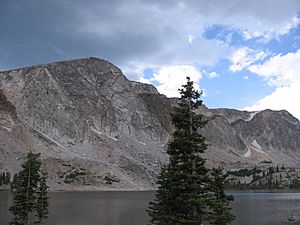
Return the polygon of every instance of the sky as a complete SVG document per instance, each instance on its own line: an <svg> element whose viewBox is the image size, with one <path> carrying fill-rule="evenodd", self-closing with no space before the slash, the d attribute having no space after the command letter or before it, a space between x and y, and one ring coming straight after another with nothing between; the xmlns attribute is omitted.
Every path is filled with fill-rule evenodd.
<svg viewBox="0 0 300 225"><path fill-rule="evenodd" d="M44 63L92 56L105 59L121 68L128 79L153 84L163 94L169 97L178 97L178 89L185 81L186 76L191 77L197 89L202 90L204 104L211 108L230 108L254 111L266 109L280 110L284 108L300 120L300 0L105 0L0 0L0 71Z"/></svg>

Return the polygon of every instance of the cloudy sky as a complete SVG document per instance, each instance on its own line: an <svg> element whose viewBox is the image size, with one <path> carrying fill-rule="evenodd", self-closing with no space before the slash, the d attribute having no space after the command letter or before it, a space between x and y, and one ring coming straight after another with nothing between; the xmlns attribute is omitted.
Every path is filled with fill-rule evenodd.
<svg viewBox="0 0 300 225"><path fill-rule="evenodd" d="M0 0L0 71L42 63L91 56L103 58L120 67L129 79L150 83L156 86L160 92L170 97L179 95L177 91L187 75L197 82L197 87L204 91L203 99L205 104L211 108L224 107L252 110L261 110L266 108L287 110L300 120L300 0L106 0Z"/></svg>

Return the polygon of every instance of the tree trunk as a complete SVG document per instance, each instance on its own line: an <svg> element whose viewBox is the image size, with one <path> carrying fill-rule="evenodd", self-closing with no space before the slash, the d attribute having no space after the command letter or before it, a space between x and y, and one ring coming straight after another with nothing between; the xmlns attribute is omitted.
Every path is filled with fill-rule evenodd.
<svg viewBox="0 0 300 225"><path fill-rule="evenodd" d="M192 135L193 131L193 118L191 112L192 112L191 101L192 101L189 97L189 107L190 115L189 122L190 120L189 129L190 135ZM192 172L193 178L196 174L195 170L196 168L195 163L194 150L191 155L192 155L193 159L192 164ZM195 218L197 215L197 210L195 206L193 206L193 217ZM194 180L193 183L194 188L193 188L195 191L196 187L196 179L192 179Z"/></svg>
<svg viewBox="0 0 300 225"><path fill-rule="evenodd" d="M31 162L29 161L28 176L27 185L26 200L26 215L27 213L26 218L26 224L28 224L28 211L29 195L30 180L31 178Z"/></svg>

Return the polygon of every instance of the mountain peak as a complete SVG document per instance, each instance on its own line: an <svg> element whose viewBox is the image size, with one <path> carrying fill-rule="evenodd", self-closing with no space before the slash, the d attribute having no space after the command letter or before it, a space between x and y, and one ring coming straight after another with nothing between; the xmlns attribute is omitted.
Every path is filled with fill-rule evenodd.
<svg viewBox="0 0 300 225"><path fill-rule="evenodd" d="M166 150L174 128L170 116L179 99L170 99L158 93L152 85L129 81L119 68L105 60L93 57L89 57L33 66L0 73L0 138L2 142L0 150L0 170L7 170L13 173L17 172L26 151L33 150L42 154L43 162L50 174L50 185L52 189L79 190L126 188L130 189L155 187L154 180L160 169L168 160ZM226 109L209 109L203 105L197 112L204 115L208 122L204 129L199 130L207 139L209 147L206 153L207 163L213 166L221 164L225 167L240 167L254 165L262 161L271 161L275 164L285 164L292 165L300 160L300 122L292 117L285 111L277 111L266 110L262 112L251 112ZM118 181L111 185L106 184L104 178L108 176ZM71 180L73 174L83 174Z"/></svg>
<svg viewBox="0 0 300 225"><path fill-rule="evenodd" d="M4 73L22 70L26 70L38 68L42 68L54 66L71 66L75 67L79 66L81 67L92 66L96 66L100 67L105 70L105 68L108 69L117 70L115 71L121 72L120 69L108 61L106 60L94 57L82 57L84 58L80 58L67 60L56 61L45 64L37 64L30 66L23 67L4 71L0 71L0 73Z"/></svg>

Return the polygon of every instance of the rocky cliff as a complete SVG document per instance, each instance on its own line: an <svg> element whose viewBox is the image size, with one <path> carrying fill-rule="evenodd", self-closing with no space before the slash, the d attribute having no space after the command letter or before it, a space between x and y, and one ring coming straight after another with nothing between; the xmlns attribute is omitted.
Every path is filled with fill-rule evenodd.
<svg viewBox="0 0 300 225"><path fill-rule="evenodd" d="M166 148L173 129L170 119L172 108L176 103L177 99L169 99L162 95L151 85L130 81L125 77L119 68L104 60L93 58L85 58L76 60L53 63L8 71L0 72L0 171L7 170L13 173L18 171L23 160L26 152L30 150L41 153L44 165L49 172L49 183L52 189L61 190L129 189L146 189L153 188L155 179L159 172L162 165L167 162ZM206 154L208 166L221 164L227 168L238 168L267 163L280 164L287 164L291 166L297 166L297 162L300 158L300 122L286 111L277 112L269 110L258 112L249 112L226 109L208 109L204 106L197 112L204 115L209 121L205 129L201 131L205 135L210 146Z"/></svg>

